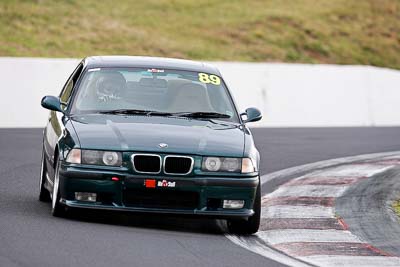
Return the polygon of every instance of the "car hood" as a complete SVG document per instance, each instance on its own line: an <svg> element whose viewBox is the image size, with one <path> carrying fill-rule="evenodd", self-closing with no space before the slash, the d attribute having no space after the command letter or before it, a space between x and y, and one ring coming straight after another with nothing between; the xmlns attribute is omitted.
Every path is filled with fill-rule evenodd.
<svg viewBox="0 0 400 267"><path fill-rule="evenodd" d="M236 157L242 157L244 149L244 141L245 135L243 129L236 124L226 122L211 120L201 120L185 118L148 116L116 115L93 114L89 115L72 116L71 121L80 142L81 148L86 149L118 150L125 151L187 154L208 155ZM158 144L164 143L169 146L163 149Z"/></svg>

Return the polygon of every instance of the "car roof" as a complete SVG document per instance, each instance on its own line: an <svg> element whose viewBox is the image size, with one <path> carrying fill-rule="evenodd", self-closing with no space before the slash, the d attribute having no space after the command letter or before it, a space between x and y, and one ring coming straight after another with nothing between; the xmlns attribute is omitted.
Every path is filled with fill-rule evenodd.
<svg viewBox="0 0 400 267"><path fill-rule="evenodd" d="M166 69L183 70L201 72L218 75L220 76L220 73L217 68L211 65L206 63L188 60L180 59L157 57L131 56L92 56L84 59L85 64L87 68L116 67L132 67L155 68Z"/></svg>

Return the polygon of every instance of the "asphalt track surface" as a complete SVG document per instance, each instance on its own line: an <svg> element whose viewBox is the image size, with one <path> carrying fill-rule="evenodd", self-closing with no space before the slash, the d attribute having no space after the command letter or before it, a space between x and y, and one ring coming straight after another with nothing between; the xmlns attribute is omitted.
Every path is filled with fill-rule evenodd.
<svg viewBox="0 0 400 267"><path fill-rule="evenodd" d="M223 235L225 227L222 221L161 216L142 216L123 213L79 211L68 219L55 218L50 215L50 205L37 201L41 147L42 129L0 129L0 236L1 240L0 253L0 266L161 266L284 266L276 262L253 253L233 244ZM333 158L369 153L400 150L400 128L333 128L309 129L254 129L256 144L261 153L262 161L261 174L303 164ZM263 193L270 192L285 181L282 178L263 185Z"/></svg>
<svg viewBox="0 0 400 267"><path fill-rule="evenodd" d="M368 241L381 250L387 252L391 255L400 256L400 227L397 216L391 209L391 204L400 197L400 185L399 181L400 175L400 166L380 175L376 178L372 177L363 181L347 190L343 196L339 197L336 201L336 211L350 227L350 231L363 239Z"/></svg>

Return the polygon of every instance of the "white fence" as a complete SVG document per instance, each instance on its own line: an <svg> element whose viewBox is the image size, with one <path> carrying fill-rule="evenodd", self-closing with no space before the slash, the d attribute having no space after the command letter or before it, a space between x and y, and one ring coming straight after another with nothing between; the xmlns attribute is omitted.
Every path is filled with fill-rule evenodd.
<svg viewBox="0 0 400 267"><path fill-rule="evenodd" d="M213 62L221 71L231 90L238 105L241 110L253 106L258 107L263 113L264 119L253 126L274 127L323 127L346 126L400 126L400 71L364 66L311 65L299 64L255 63ZM0 58L0 91L2 95L0 99L0 127L43 127L49 112L40 107L40 100L45 94L57 95L65 81L80 60L73 59Z"/></svg>

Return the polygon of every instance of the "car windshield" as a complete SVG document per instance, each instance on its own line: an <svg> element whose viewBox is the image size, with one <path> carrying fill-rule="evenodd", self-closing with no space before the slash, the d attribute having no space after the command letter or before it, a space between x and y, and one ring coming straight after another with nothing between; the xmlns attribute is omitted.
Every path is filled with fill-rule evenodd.
<svg viewBox="0 0 400 267"><path fill-rule="evenodd" d="M71 107L71 114L94 113L135 114L158 115L172 115L202 118L214 118L227 121L238 122L237 112L222 79L218 76L206 73L187 71L160 69L136 68L97 68L90 69L85 73Z"/></svg>

